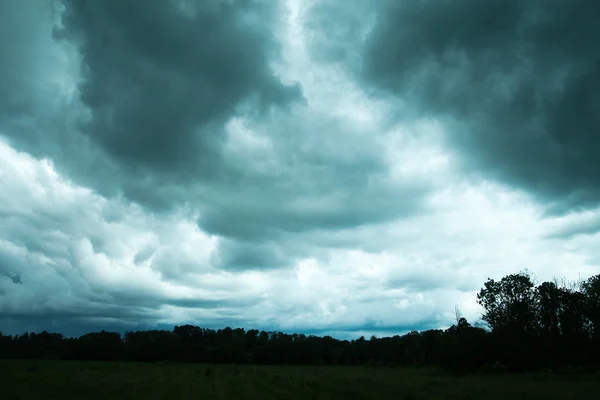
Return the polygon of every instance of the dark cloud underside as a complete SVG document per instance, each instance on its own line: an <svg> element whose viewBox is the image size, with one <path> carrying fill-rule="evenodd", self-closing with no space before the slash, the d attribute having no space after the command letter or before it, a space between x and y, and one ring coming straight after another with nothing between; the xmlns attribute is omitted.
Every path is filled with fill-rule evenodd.
<svg viewBox="0 0 600 400"><path fill-rule="evenodd" d="M443 1L422 0L418 1L388 2L378 10L376 24L366 40L362 55L362 66L358 75L365 86L382 94L394 94L403 98L421 114L446 118L450 128L450 144L458 150L465 167L529 190L553 206L553 212L563 212L570 208L595 205L600 199L600 159L596 156L600 151L600 41L600 3L592 0L495 0L482 2L477 0Z"/></svg>
<svg viewBox="0 0 600 400"><path fill-rule="evenodd" d="M277 57L278 46L273 33L276 26L277 4L261 1L195 2L152 0L110 1L65 1L66 10L62 19L64 27L57 31L57 36L77 42L82 59L84 83L80 87L82 100L92 110L92 118L84 130L117 161L133 168L144 167L155 172L169 170L204 172L218 162L222 123L243 101L255 101L258 106L284 105L300 96L298 86L285 86L273 75L269 63Z"/></svg>

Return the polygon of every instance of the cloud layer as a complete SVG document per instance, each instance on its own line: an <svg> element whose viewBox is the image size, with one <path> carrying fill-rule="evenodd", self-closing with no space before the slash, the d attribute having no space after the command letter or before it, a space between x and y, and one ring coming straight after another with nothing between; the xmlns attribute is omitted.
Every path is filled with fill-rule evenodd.
<svg viewBox="0 0 600 400"><path fill-rule="evenodd" d="M588 2L489 2L357 2L291 0L286 2L250 1L84 1L6 0L0 8L0 98L0 324L7 333L44 329L76 334L95 329L132 329L190 323L213 327L238 326L353 337L451 325L456 304L472 322L480 318L474 295L485 280L528 268L539 280L562 276L573 279L597 273L600 257L595 242L600 231L595 153L598 48L592 30L596 6Z"/></svg>

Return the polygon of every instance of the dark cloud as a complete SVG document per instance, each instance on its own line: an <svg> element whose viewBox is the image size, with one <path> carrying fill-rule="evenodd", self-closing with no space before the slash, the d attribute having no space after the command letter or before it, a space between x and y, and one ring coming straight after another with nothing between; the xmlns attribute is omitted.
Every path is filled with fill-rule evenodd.
<svg viewBox="0 0 600 400"><path fill-rule="evenodd" d="M372 94L397 96L415 112L409 116L432 116L444 119L449 130L449 144L457 150L465 168L528 190L551 206L550 212L563 212L571 208L592 206L600 200L600 165L597 155L600 150L600 52L599 3L592 0L496 0L483 2L475 0L447 1L422 0L378 2L375 24L364 42L361 64L348 57L339 57ZM343 39L325 33L329 41L322 51L330 51L332 46L344 46ZM364 2L356 2L356 9L363 13ZM328 33L338 25L331 21ZM332 12L327 16L338 21ZM319 45L312 50L319 53Z"/></svg>
<svg viewBox="0 0 600 400"><path fill-rule="evenodd" d="M262 243L242 241L238 241L224 238L219 242L218 251L215 256L215 265L226 270L259 270L279 268L293 262L293 255L288 253L284 254L276 243Z"/></svg>
<svg viewBox="0 0 600 400"><path fill-rule="evenodd" d="M103 150L94 145L90 138L79 133L78 126L86 111L78 100L74 85L78 78L77 60L71 47L61 45L53 39L52 32L60 18L60 2L49 0L8 0L0 2L0 97L0 135L7 138L11 146L39 158L52 159L58 171L83 184L91 186L108 196L116 195L124 178L114 164L108 160Z"/></svg>
<svg viewBox="0 0 600 400"><path fill-rule="evenodd" d="M19 273L11 273L3 271L2 270L1 266L0 268L0 276L3 276L9 279L15 284L21 284L23 283L21 279L21 277Z"/></svg>
<svg viewBox="0 0 600 400"><path fill-rule="evenodd" d="M0 57L2 61L0 65L0 130L18 131L16 137L20 136L20 141L31 144L34 138L30 131L33 121L41 116L37 113L40 99L48 100L51 95L51 85L44 79L48 77L47 69L53 65L52 56L47 50L52 43L52 39L44 35L45 31L50 31L52 27L50 2L32 1L27 4L17 0L7 0L0 2ZM46 57L45 63L38 63L40 54Z"/></svg>
<svg viewBox="0 0 600 400"><path fill-rule="evenodd" d="M424 276L420 274L414 274L389 280L387 283L389 288L399 288L407 291L418 292L428 291L443 288L447 285L447 281L442 277L438 275L428 276Z"/></svg>
<svg viewBox="0 0 600 400"><path fill-rule="evenodd" d="M4 133L33 155L53 158L58 171L107 197L122 196L155 211L170 210L184 203L200 209L199 227L213 234L253 241L275 238L282 232L305 232L316 228L337 229L372 223L410 214L417 210L428 185L415 182L388 185L378 181L387 174L388 165L381 158L382 147L371 142L371 132L357 134L351 123L319 114L303 105L291 109L272 107L288 105L301 97L298 86L283 84L271 69L271 62L278 60L279 45L276 35L283 14L275 2L254 1L198 3L151 0L123 2L64 1L65 9L61 20L58 12L30 12L17 1L11 2L27 22L44 19L44 28L30 39L18 25L12 27L11 35L22 37L23 45L36 40L44 44L42 50L53 45L72 45L81 62L82 74L78 87L83 106L74 100L69 104L44 108L49 102L31 99L37 117L33 126L7 129ZM243 114L273 142L276 161L265 174L254 169L260 158L244 162L249 154L225 154L226 124L233 114ZM38 51L20 61L23 65L43 64L51 58L47 52ZM64 26L56 29L56 41L48 40L53 21ZM96 248L102 249L101 239L89 237ZM20 74L20 82L28 82L26 71Z"/></svg>
<svg viewBox="0 0 600 400"><path fill-rule="evenodd" d="M17 284L21 284L23 283L22 281L19 273L17 273L13 275L12 278L11 277L13 283Z"/></svg>
<svg viewBox="0 0 600 400"><path fill-rule="evenodd" d="M15 284L22 284L21 276L17 269L16 270L17 266L14 261L13 258L6 254L0 253L0 279L6 278ZM0 290L0 296L2 293Z"/></svg>
<svg viewBox="0 0 600 400"><path fill-rule="evenodd" d="M422 268L418 270L411 270L406 273L397 274L401 276L392 276L387 282L387 288L401 289L408 293L429 292L436 290L443 289L448 287L448 282L452 282L453 287L460 291L467 292L478 289L480 282L463 277L454 270L431 269Z"/></svg>
<svg viewBox="0 0 600 400"><path fill-rule="evenodd" d="M200 220L200 225L205 232L257 241L278 237L281 232L302 232L319 228L331 230L351 227L378 222L405 215L418 209L420 197L411 199L412 194L420 195L418 188L407 188L407 198L397 198L403 194L390 188L381 187L370 192L357 193L352 190L345 190L339 194L339 199L322 210L311 209L308 205L305 209L302 205L286 207L285 201L293 202L292 193L275 193L280 199L282 205L275 209L269 207L276 199L264 200L266 204L262 205L256 205L256 209L238 207L219 207L204 213ZM312 193L307 203L311 201L318 202L317 193Z"/></svg>
<svg viewBox="0 0 600 400"><path fill-rule="evenodd" d="M238 181L228 182L213 186L204 198L198 225L206 232L251 242L279 239L289 233L302 233L322 229L328 231L373 224L418 213L422 208L423 199L432 188L429 182L408 177L394 181L389 178L389 163L381 155L386 149L372 137L377 131L354 126L350 122L330 117L323 113L302 107L289 113L274 114L268 119L248 121L247 131L263 133L269 142L269 149L260 154L261 160L252 159L248 160L239 159L233 165L240 173ZM267 165L260 170L255 166L264 160Z"/></svg>
<svg viewBox="0 0 600 400"><path fill-rule="evenodd" d="M218 157L223 122L243 101L256 101L258 106L284 105L300 97L299 87L283 85L270 69L269 63L276 58L278 47L274 34L277 12L276 4L258 1L210 2L188 2L187 7L180 6L185 2L155 0L126 2L109 0L101 2L89 1L64 1L63 27L57 31L57 37L66 38L76 43L82 60L83 82L80 87L82 101L92 110L91 119L84 130L117 161L133 169L148 168L157 174L170 170L210 173Z"/></svg>
<svg viewBox="0 0 600 400"><path fill-rule="evenodd" d="M586 213L580 213L576 215L569 215L557 226L550 230L547 234L547 238L558 239L571 239L580 235L594 235L600 231L600 215L596 212L588 212Z"/></svg>
<svg viewBox="0 0 600 400"><path fill-rule="evenodd" d="M49 12L49 3L37 2L30 2L26 7L19 0L5 0L0 3L0 55L2 59L0 66L0 128L4 125L7 117L21 122L25 119L31 118L35 97L46 95L43 87L39 87L40 79L39 75L43 75L44 66L35 63L38 53L52 40L40 40L40 33L51 24L38 20L38 24L34 23L36 18Z"/></svg>
<svg viewBox="0 0 600 400"><path fill-rule="evenodd" d="M0 4L0 95L0 133L9 138L12 146L36 156L51 158L60 173L108 197L123 196L155 210L166 210L188 201L187 186L202 181L227 179L232 174L221 154L225 122L234 114L250 111L258 117L303 99L299 85L282 83L271 67L280 58L278 41L282 12L277 3L259 1L155 1L104 2L31 0L27 3L16 0L7 0Z"/></svg>
<svg viewBox="0 0 600 400"><path fill-rule="evenodd" d="M254 305L258 302L256 298L238 298L234 299L212 295L211 297L201 298L198 296L191 298L171 298L154 293L146 293L123 291L114 291L110 296L112 304L107 304L107 308L114 305L125 308L129 307L135 310L139 309L156 310L166 305L174 306L179 308L192 309L209 309L239 307L244 306L249 307Z"/></svg>

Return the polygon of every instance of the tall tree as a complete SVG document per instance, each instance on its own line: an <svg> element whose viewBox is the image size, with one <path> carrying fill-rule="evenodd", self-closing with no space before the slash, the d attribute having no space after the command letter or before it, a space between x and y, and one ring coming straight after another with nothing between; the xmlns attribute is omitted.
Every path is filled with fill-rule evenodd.
<svg viewBox="0 0 600 400"><path fill-rule="evenodd" d="M525 273L510 274L498 281L491 279L485 282L484 286L477 295L477 302L484 307L485 311L482 319L488 323L493 331L511 333L515 334L520 333L533 333L535 326L535 300L534 285L529 275Z"/></svg>
<svg viewBox="0 0 600 400"><path fill-rule="evenodd" d="M600 274L593 276L582 283L582 291L585 297L585 312L590 324L591 333L595 341L600 342Z"/></svg>
<svg viewBox="0 0 600 400"><path fill-rule="evenodd" d="M554 339L558 337L560 333L559 318L561 307L561 291L555 283L549 282L544 282L536 288L536 300L539 328L543 337L550 339Z"/></svg>

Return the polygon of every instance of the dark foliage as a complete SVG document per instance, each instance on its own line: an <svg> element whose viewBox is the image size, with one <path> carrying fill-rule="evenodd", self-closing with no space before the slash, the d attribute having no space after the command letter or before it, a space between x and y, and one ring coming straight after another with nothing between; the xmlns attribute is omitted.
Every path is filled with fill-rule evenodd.
<svg viewBox="0 0 600 400"><path fill-rule="evenodd" d="M600 362L600 275L592 277L577 286L559 285L548 281L536 286L526 273L508 275L499 281L489 279L476 297L485 310L482 318L490 329L472 326L465 318L457 318L457 323L446 330L414 331L401 336L367 339L363 337L350 341L309 335L226 328L215 330L189 325L175 326L173 331L158 330L118 333L103 331L84 335L78 338L66 338L60 334L44 332L9 336L0 335L0 358L34 358L88 360L126 360L148 362L167 361L215 363L396 366L405 365L426 365L439 366L458 372L500 373L505 371L568 370L597 367Z"/></svg>

